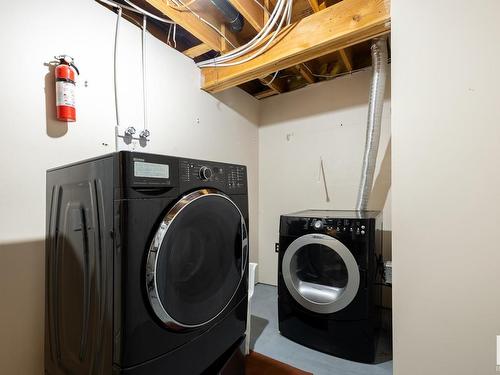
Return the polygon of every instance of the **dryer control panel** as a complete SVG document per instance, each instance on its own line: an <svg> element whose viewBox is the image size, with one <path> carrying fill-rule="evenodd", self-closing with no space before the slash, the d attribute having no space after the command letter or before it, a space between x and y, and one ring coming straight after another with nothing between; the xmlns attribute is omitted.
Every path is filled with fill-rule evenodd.
<svg viewBox="0 0 500 375"><path fill-rule="evenodd" d="M295 236L299 236L310 233L317 233L326 234L335 237L349 238L362 240L368 238L375 228L373 228L374 220L372 219L358 219L336 218L314 217L293 217L282 216L281 219L282 234Z"/></svg>
<svg viewBox="0 0 500 375"><path fill-rule="evenodd" d="M340 233L351 233L355 235L360 235L362 236L366 234L366 223L362 222L359 220L341 219L319 218L315 219L314 218L306 220L308 226L312 229L318 231L322 231Z"/></svg>

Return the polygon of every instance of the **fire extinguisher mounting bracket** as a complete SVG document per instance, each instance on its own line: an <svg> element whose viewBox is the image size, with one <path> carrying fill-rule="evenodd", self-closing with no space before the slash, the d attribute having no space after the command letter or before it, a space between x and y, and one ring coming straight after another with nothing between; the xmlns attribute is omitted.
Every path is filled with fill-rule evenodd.
<svg viewBox="0 0 500 375"><path fill-rule="evenodd" d="M57 60L59 64L65 64L70 66L74 68L77 74L79 75L79 70L75 64L74 62L74 58L68 55L58 55L60 56L55 56L53 57Z"/></svg>

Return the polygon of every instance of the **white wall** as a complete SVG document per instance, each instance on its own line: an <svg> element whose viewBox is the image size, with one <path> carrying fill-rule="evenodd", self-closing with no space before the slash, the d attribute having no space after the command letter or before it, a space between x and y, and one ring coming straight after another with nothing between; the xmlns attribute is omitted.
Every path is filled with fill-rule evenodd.
<svg viewBox="0 0 500 375"><path fill-rule="evenodd" d="M0 150L1 169L0 186L0 373L15 375L43 374L44 282L45 174L47 168L113 151L114 143L114 110L112 76L112 63L115 14L91 0L62 0L40 1L31 0L5 4L0 40L2 55L0 62L0 128L3 141ZM148 71L157 73L149 82L151 144L143 151L240 163L248 165L252 259L257 259L258 129L258 102L239 89L230 90L215 97L199 90L199 73L194 64L185 57L152 37L148 37ZM142 105L140 73L140 30L126 21L122 25L122 37L120 45L120 90L122 106L122 124L142 127ZM81 72L77 94L78 122L67 126L53 120L53 79L44 63L63 52L75 57Z"/></svg>
<svg viewBox="0 0 500 375"><path fill-rule="evenodd" d="M277 281L277 255L273 247L279 238L279 215L306 209L354 209L360 178L367 120L368 96L372 72L366 71L346 77L314 85L301 90L273 97L262 102L259 140L259 281L275 285ZM384 209L384 229L390 232L390 153L390 78L387 83L386 100L384 106L382 130L374 188L370 201L370 209ZM320 158L323 160L330 202L326 201L324 183L319 174ZM387 233L386 252L390 250L390 233Z"/></svg>
<svg viewBox="0 0 500 375"><path fill-rule="evenodd" d="M500 2L496 0L470 1L466 0L414 1L392 0L392 138L392 173L394 297L394 371L396 375L495 374L495 335L500 335L500 247L499 243L500 173L500 76L498 68L500 57Z"/></svg>

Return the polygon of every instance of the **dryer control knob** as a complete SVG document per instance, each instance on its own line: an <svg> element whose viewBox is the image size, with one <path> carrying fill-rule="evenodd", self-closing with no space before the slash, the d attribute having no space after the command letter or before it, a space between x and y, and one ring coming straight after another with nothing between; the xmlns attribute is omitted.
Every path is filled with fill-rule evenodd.
<svg viewBox="0 0 500 375"><path fill-rule="evenodd" d="M316 220L313 225L313 227L317 230L321 230L323 227L323 222L320 220Z"/></svg>
<svg viewBox="0 0 500 375"><path fill-rule="evenodd" d="M201 167L199 172L199 176L202 180L206 181L210 179L212 175L212 170L208 167L202 166L204 167Z"/></svg>

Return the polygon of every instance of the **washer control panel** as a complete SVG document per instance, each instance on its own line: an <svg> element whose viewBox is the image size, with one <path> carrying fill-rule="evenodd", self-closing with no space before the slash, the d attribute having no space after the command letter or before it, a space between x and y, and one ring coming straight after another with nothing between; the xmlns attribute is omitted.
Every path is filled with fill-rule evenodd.
<svg viewBox="0 0 500 375"><path fill-rule="evenodd" d="M205 181L209 181L212 176L212 172L213 173L211 168L206 166L202 166L199 171L199 176L201 180Z"/></svg>
<svg viewBox="0 0 500 375"><path fill-rule="evenodd" d="M246 193L247 183L246 167L243 166L187 159L181 159L179 173L180 183L190 185L194 188L204 186L218 188L229 193Z"/></svg>
<svg viewBox="0 0 500 375"><path fill-rule="evenodd" d="M229 189L239 189L243 188L246 184L246 168L242 166L229 166L228 168L228 172L227 176L228 180L228 185Z"/></svg>

